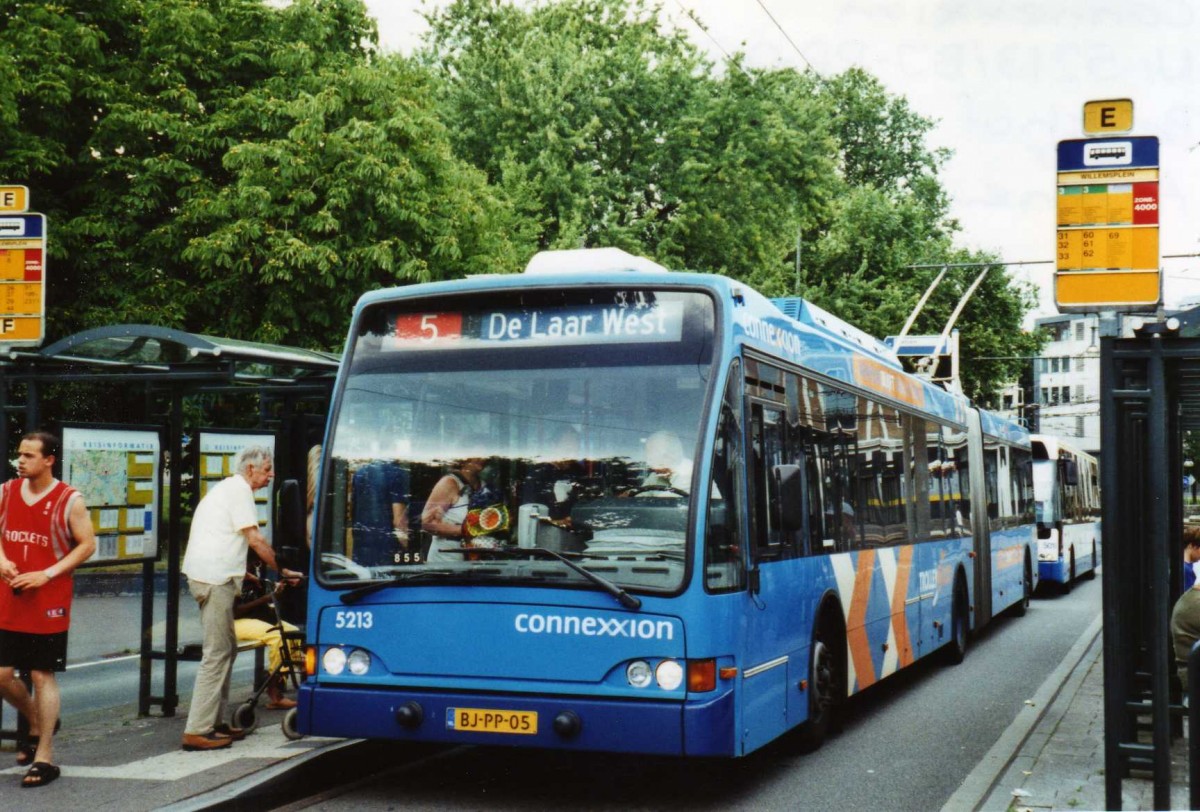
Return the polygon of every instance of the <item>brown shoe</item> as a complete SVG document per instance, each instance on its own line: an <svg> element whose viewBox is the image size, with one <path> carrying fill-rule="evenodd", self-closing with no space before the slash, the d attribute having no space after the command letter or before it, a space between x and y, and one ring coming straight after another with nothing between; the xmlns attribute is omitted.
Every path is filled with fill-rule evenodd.
<svg viewBox="0 0 1200 812"><path fill-rule="evenodd" d="M217 735L214 731L207 734L184 734L182 740L182 750L189 751L212 750L230 746L233 741L232 737Z"/></svg>
<svg viewBox="0 0 1200 812"><path fill-rule="evenodd" d="M214 726L213 733L223 737L227 737L234 741L240 741L246 738L247 732L245 729L231 726L231 725L224 723Z"/></svg>
<svg viewBox="0 0 1200 812"><path fill-rule="evenodd" d="M282 696L277 699L272 700L267 703L265 707L269 710L285 710L297 707L297 701L286 696Z"/></svg>

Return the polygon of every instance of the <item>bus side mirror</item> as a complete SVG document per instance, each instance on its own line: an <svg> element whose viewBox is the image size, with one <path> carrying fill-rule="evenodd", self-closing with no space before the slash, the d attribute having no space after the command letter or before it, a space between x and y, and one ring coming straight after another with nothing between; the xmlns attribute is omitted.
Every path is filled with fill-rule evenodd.
<svg viewBox="0 0 1200 812"><path fill-rule="evenodd" d="M281 482L278 494L278 519L272 545L281 559L281 564L294 568L301 566L302 552L306 547L305 510L299 482L293 478Z"/></svg>
<svg viewBox="0 0 1200 812"><path fill-rule="evenodd" d="M776 465L772 471L776 486L775 491L778 498L782 531L790 533L803 529L803 495L801 471L798 465Z"/></svg>

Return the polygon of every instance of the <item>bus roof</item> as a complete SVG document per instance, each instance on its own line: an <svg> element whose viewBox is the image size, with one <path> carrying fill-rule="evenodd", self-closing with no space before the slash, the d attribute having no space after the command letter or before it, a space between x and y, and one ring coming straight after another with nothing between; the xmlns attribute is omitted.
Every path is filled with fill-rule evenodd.
<svg viewBox="0 0 1200 812"><path fill-rule="evenodd" d="M1031 439L1034 450L1035 459L1057 460L1063 453L1069 453L1080 458L1090 459L1094 456L1066 439L1050 435L1040 434L1032 434Z"/></svg>

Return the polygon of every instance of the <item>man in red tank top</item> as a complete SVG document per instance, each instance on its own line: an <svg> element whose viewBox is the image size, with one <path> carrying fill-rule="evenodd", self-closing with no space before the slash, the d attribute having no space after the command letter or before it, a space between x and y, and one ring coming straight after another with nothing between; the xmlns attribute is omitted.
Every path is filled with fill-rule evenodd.
<svg viewBox="0 0 1200 812"><path fill-rule="evenodd" d="M54 672L65 671L67 642L73 586L72 571L95 552L95 538L90 516L79 493L53 476L52 467L60 451L60 440L47 432L32 432L23 438L19 447L18 478L0 485L0 694L28 720L30 735L18 748L18 764L32 764L22 781L22 787L41 787L58 778L60 770L53 762L53 734L59 716L60 696ZM33 685L32 695L15 675L16 668L29 674Z"/></svg>

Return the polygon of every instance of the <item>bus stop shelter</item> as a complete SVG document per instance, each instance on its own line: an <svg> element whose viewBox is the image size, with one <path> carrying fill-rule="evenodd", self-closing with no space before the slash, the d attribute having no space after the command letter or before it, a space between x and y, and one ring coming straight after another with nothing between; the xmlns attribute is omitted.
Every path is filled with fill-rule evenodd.
<svg viewBox="0 0 1200 812"><path fill-rule="evenodd" d="M1192 311L1175 318L1141 325L1130 337L1101 339L1101 392L1103 524L1105 792L1107 809L1121 809L1122 780L1135 770L1153 773L1155 808L1170 809L1171 744L1182 732L1183 711L1169 626L1170 612L1182 589L1182 546L1184 473L1183 432L1200 430L1200 312ZM1198 787L1197 763L1190 764L1193 792Z"/></svg>
<svg viewBox="0 0 1200 812"><path fill-rule="evenodd" d="M183 477L195 468L198 456L186 443L202 422L205 429L257 430L275 435L277 479L307 479L306 449L323 429L340 357L330 353L202 335L152 325L132 324L101 327L77 333L37 350L15 350L0 358L0 459L11 459L16 438L26 431L84 420L112 427L133 422L161 430L165 478L159 508L155 559L141 562L142 602L138 704L140 716L157 706L165 716L173 716L178 704L177 669L181 654L179 635L180 565L185 523L193 496ZM166 556L166 615L163 649L155 650L152 637L156 562ZM163 662L162 692L152 691L154 662ZM302 539L274 539L275 546L304 546Z"/></svg>

